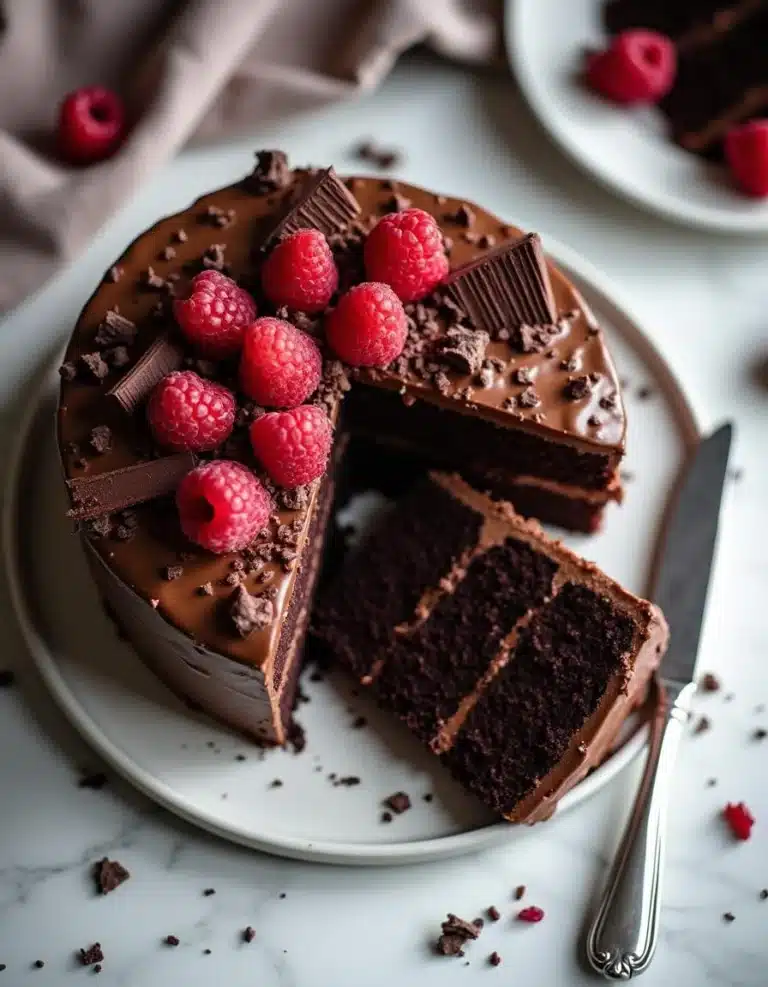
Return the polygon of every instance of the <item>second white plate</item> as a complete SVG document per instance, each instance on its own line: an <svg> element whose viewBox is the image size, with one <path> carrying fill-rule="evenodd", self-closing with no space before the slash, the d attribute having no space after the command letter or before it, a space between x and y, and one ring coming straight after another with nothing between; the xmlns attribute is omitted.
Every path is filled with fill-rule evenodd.
<svg viewBox="0 0 768 987"><path fill-rule="evenodd" d="M179 702L117 637L98 600L79 545L65 517L66 504L52 425L58 376L53 370L20 438L16 460L10 466L3 521L3 541L16 610L32 656L58 703L84 736L110 764L146 794L180 816L227 839L262 850L303 859L352 864L388 864L435 859L477 850L525 836L526 829L499 822L454 784L432 756L390 718L351 693L343 681L303 682L311 700L297 713L309 736L307 749L299 756L283 751L264 753ZM546 248L574 280L602 323L625 385L630 431L627 461L627 498L623 507L609 510L604 531L593 537L570 536L567 541L635 592L644 593L659 526L672 483L698 432L679 385L636 323L613 299L613 292L592 269L565 248L549 240ZM608 782L637 754L644 742L644 731L634 731L605 763L563 799L557 812L568 811ZM414 808L388 824L381 823L382 799L400 789L410 793ZM368 721L362 729L352 725L360 715ZM358 785L340 779L360 778Z"/></svg>
<svg viewBox="0 0 768 987"><path fill-rule="evenodd" d="M706 163L676 146L664 132L664 119L653 109L637 111L614 106L587 91L578 78L585 49L597 47L604 36L601 27L602 0L508 0L505 24L507 51L522 91L535 114L551 136L572 159L599 181L638 205L686 225L733 233L768 234L768 201L759 202L744 195L732 186L722 168Z"/></svg>

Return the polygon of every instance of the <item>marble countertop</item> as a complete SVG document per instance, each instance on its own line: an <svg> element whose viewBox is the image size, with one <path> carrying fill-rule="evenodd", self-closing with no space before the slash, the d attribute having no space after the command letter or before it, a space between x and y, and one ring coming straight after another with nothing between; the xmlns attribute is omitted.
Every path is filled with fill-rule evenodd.
<svg viewBox="0 0 768 987"><path fill-rule="evenodd" d="M283 146L296 159L353 168L348 148L367 135L406 151L401 178L480 200L495 212L568 242L612 278L679 376L704 427L730 416L737 422L736 475L729 489L700 665L722 677L723 691L698 699L698 712L711 718L711 730L690 737L681 753L671 814L661 942L645 985L760 987L768 982L768 904L758 894L768 883L768 790L765 768L768 741L755 740L755 729L768 726L768 673L768 625L763 614L768 578L764 560L768 479L764 458L768 418L768 334L767 241L706 235L665 224L611 197L564 160L535 123L507 78L478 76L419 57L404 62L381 90L360 101L264 130L224 147L189 150L180 164L160 175L97 236L86 254L0 326L0 439L4 461L31 381L65 339L74 316L111 258L148 223L201 192L245 173L257 146ZM638 765L587 803L506 848L440 864L372 870L326 867L279 860L227 845L184 824L114 779L99 791L78 788L78 777L100 766L51 701L25 653L2 587L4 645L0 665L16 670L17 684L0 692L0 964L0 985L64 985L91 975L76 962L75 951L99 940L106 956L99 983L107 987L194 987L218 982L263 987L371 987L499 982L537 987L595 984L579 956L584 926L631 799ZM435 957L429 949L447 910L471 919L493 904L503 913L460 960ZM105 854L129 867L132 879L106 898L94 895L89 866ZM751 841L736 845L725 831L718 813L727 801L747 801L757 820ZM536 927L514 922L513 888L523 883L547 917ZM243 945L240 931L249 924L257 931L253 943ZM486 958L496 949L504 962L492 970ZM180 938L176 948L162 944L168 934Z"/></svg>

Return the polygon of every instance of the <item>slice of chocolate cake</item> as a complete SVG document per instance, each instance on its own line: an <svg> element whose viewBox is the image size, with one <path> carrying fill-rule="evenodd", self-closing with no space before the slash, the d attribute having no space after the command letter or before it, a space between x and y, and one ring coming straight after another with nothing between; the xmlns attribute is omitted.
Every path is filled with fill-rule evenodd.
<svg viewBox="0 0 768 987"><path fill-rule="evenodd" d="M604 758L628 712L642 701L651 675L666 648L667 627L659 609L631 594L559 543L546 537L535 522L522 520L507 503L493 501L456 476L435 474L419 482L395 507L345 567L320 602L313 617L313 630L347 669L439 756L442 762L464 786L507 820L531 822L548 817L561 796Z"/></svg>
<svg viewBox="0 0 768 987"><path fill-rule="evenodd" d="M269 470L252 445L251 426L265 411L309 403L326 410L328 439L338 456L347 431L412 450L422 461L455 468L542 518L581 530L595 530L607 502L621 498L618 468L624 449L625 419L616 375L600 330L573 284L544 257L538 237L509 226L479 207L417 188L369 178L340 179L333 170L292 170L281 152L260 152L254 173L236 185L213 192L143 233L113 265L77 320L63 366L57 429L65 477L85 550L104 598L145 661L179 694L232 726L268 743L285 742L307 620L331 504L333 471L294 488ZM401 356L383 368L345 367L323 340L324 320L341 292L365 279L362 251L368 233L383 216L409 207L421 209L436 219L439 250L450 248L451 270L445 284L401 312L407 336ZM205 339L181 325L177 306L201 275L234 301L232 310L269 316L324 368L318 387L293 400L257 400L244 384L239 350L204 350ZM275 511L253 544L224 551L188 536L173 496L188 472L223 462L244 471ZM277 306L261 283L263 264L284 242L282 236L309 228L323 233L337 267L339 291L306 311ZM171 373L195 373L191 394L213 381L232 414L219 441L198 447L163 443L148 423L147 402L156 387L165 388ZM191 527L207 523L215 510L206 502ZM438 549L425 586L446 562Z"/></svg>
<svg viewBox="0 0 768 987"><path fill-rule="evenodd" d="M730 127L765 115L768 108L768 4L765 0L639 0L611 0L605 5L604 19L608 31L613 34L632 28L647 28L667 35L675 42L678 58L678 70L673 89L659 104L669 120L674 140L687 150L707 156L719 156L722 152L722 141Z"/></svg>

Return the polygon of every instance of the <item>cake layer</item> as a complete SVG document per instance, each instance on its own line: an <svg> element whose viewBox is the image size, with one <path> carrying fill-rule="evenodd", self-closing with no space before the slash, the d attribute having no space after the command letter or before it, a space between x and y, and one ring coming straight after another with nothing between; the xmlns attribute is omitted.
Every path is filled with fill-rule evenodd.
<svg viewBox="0 0 768 987"><path fill-rule="evenodd" d="M345 666L438 755L459 781L496 811L512 821L535 821L551 813L558 798L603 758L628 712L643 700L649 678L666 648L667 628L659 609L623 590L600 571L542 533L537 524L523 520L509 506L475 490L459 478L434 473L405 496L346 567L342 577L321 600L313 617L313 629ZM450 543L452 562L430 588L425 589L409 618L392 617L386 605L367 613L364 622L351 617L362 606L373 582L382 598L398 598L403 567L391 566L376 545L389 544L391 556L412 558L424 543ZM479 520L474 543L461 549L441 519L444 506L433 515L431 501L444 505L446 495ZM406 526L420 510L419 542L412 542ZM365 674L350 655L366 654Z"/></svg>

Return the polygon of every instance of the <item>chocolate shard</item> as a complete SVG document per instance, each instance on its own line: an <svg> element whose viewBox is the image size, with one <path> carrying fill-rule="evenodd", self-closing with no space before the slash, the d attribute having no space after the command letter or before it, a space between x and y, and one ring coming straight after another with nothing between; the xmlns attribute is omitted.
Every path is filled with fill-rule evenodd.
<svg viewBox="0 0 768 987"><path fill-rule="evenodd" d="M488 333L480 329L472 329L462 326L458 326L448 329L446 334L437 344L439 358L442 362L464 374L476 374L481 370L487 347L490 341Z"/></svg>
<svg viewBox="0 0 768 987"><path fill-rule="evenodd" d="M137 362L107 394L116 400L125 413L131 414L146 398L157 383L169 373L180 368L183 361L183 351L165 335L160 335L150 346Z"/></svg>
<svg viewBox="0 0 768 987"><path fill-rule="evenodd" d="M557 320L557 311L553 292L540 239L537 234L531 233L510 244L504 244L455 270L449 277L447 284L449 294L465 311L475 327L495 333L503 329L516 329L522 325L549 325Z"/></svg>
<svg viewBox="0 0 768 987"><path fill-rule="evenodd" d="M311 176L304 185L298 199L289 206L288 210L268 236L265 245L271 245L281 238L290 234L301 228L316 228L327 236L343 231L360 213L361 208L357 200L338 177L334 169L331 167Z"/></svg>
<svg viewBox="0 0 768 987"><path fill-rule="evenodd" d="M185 452L88 477L69 479L67 483L73 506L67 513L68 517L77 520L88 520L150 500L173 493L183 477L195 467L197 458L191 453Z"/></svg>
<svg viewBox="0 0 768 987"><path fill-rule="evenodd" d="M243 638L247 638L253 631L263 629L271 624L274 618L274 607L272 602L264 597L251 595L244 587L240 586L232 595L229 609L229 613L237 633Z"/></svg>
<svg viewBox="0 0 768 987"><path fill-rule="evenodd" d="M261 150L256 153L256 163L251 174L246 177L243 183L247 191L253 194L262 195L283 189L291 182L292 174L286 154L279 150Z"/></svg>

